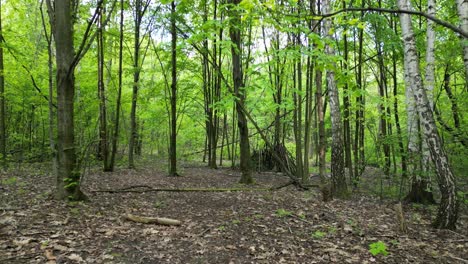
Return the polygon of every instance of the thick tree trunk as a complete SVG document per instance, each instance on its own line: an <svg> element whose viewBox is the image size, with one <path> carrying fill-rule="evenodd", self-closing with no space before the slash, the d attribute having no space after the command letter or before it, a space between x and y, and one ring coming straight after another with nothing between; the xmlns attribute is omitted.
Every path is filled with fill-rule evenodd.
<svg viewBox="0 0 468 264"><path fill-rule="evenodd" d="M58 172L56 182L57 189L56 196L59 199L80 200L84 198L84 194L80 191L80 175L76 163L76 154L74 138L74 94L75 90L74 83L74 70L73 63L74 59L73 36L72 11L71 1L55 1L54 23L55 33L57 75L56 73L57 91L57 112L58 118L57 122L58 130L57 155L58 161Z"/></svg>
<svg viewBox="0 0 468 264"><path fill-rule="evenodd" d="M239 11L231 10L232 16L230 30L230 37L233 44L231 49L232 59L232 65L234 92L237 99L236 101L237 123L239 131L240 143L240 166L242 174L241 176L240 183L249 184L254 182L252 177L251 166L250 148L249 135L247 123L247 119L243 110L246 96L244 86L244 80L241 57L242 48L241 43L241 21ZM237 5L240 3L240 0L230 0L230 3Z"/></svg>
<svg viewBox="0 0 468 264"><path fill-rule="evenodd" d="M407 87L413 87L414 97L416 102L423 131L428 144L432 159L436 169L438 182L441 193L441 199L436 219L434 220L433 225L437 228L444 228L453 229L456 227L456 223L458 216L458 204L456 192L456 181L445 152L436 126L433 114L426 92L423 86L419 66L419 62L415 40L410 16L406 14L399 14L402 28L402 33L404 44L404 49ZM398 8L406 10L410 10L410 5L408 0L398 0Z"/></svg>
<svg viewBox="0 0 468 264"><path fill-rule="evenodd" d="M170 149L170 161L169 176L178 176L177 169L177 153L176 149L177 141L177 111L176 107L177 101L177 52L177 41L176 22L175 13L176 9L176 5L174 1L172 1L171 6L171 46L172 50L171 55L171 65L172 63L171 74L172 79L171 82L171 122Z"/></svg>
<svg viewBox="0 0 468 264"><path fill-rule="evenodd" d="M432 191L430 175L432 170L430 153L428 144L423 134L421 136L422 140L418 147L418 153L413 153L416 155L421 155L421 160L415 165L420 165L420 169L413 172L411 189L405 200L411 202L427 204L435 203ZM428 19L427 23L426 66L425 87L431 110L433 109L433 94L435 78L434 76L435 68L435 59L434 48L435 38L434 23ZM428 14L435 16L435 4L434 0L428 0Z"/></svg>
<svg viewBox="0 0 468 264"><path fill-rule="evenodd" d="M339 96L338 89L335 80L335 71L329 68L326 75L331 117L332 127L332 140L331 175L332 181L331 192L332 196L340 197L341 198L347 196L347 185L345 176L344 165L343 135ZM323 26L323 32L324 36L328 36L330 38L334 37L330 35L331 21L326 19ZM330 13L330 4L328 0L322 1L323 9L323 13ZM334 50L330 45L326 45L326 53L330 56L334 56Z"/></svg>

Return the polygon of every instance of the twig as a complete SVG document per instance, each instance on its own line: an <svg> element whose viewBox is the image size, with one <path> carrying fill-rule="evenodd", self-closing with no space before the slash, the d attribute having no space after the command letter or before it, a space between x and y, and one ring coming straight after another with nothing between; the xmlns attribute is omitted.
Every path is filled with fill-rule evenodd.
<svg viewBox="0 0 468 264"><path fill-rule="evenodd" d="M468 263L468 260L466 260L462 258L457 257L450 255L446 255L447 257L460 261L464 263Z"/></svg>

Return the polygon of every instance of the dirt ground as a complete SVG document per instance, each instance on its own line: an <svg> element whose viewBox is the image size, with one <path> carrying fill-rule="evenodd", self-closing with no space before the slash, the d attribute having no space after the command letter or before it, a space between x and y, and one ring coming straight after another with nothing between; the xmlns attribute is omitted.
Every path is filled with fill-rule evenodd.
<svg viewBox="0 0 468 264"><path fill-rule="evenodd" d="M0 263L356 263L468 263L468 220L465 213L461 214L457 231L444 231L432 229L429 224L437 207L404 205L404 213L409 232L401 234L392 201L381 201L377 198L357 193L347 200L336 200L326 203L322 203L318 190L300 191L291 186L275 191L207 192L123 192L117 193L95 192L101 190L116 190L138 185L143 185L155 188L220 188L243 187L237 184L240 173L226 168L212 170L200 165L186 165L180 170L182 177L167 177L161 164L153 164L135 170L119 169L113 173L104 173L94 169L85 175L82 188L91 201L84 203L65 203L51 199L54 181L46 165L36 165L3 175L0 190ZM182 221L181 226L168 226L152 224L142 224L126 220L122 217L128 213L139 216L172 218ZM256 184L250 188L265 188L281 185L288 182L288 178L273 172L255 174ZM145 188L134 188L133 191L141 191Z"/></svg>

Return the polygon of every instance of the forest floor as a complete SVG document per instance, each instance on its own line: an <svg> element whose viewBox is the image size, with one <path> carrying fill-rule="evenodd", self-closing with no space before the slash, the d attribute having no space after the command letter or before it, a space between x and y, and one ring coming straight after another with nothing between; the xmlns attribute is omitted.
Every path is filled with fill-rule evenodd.
<svg viewBox="0 0 468 264"><path fill-rule="evenodd" d="M162 166L146 166L136 170L120 169L113 173L103 173L96 169L88 172L83 180L83 189L91 201L83 203L66 203L50 199L54 180L44 163L41 168L34 166L1 176L3 181L0 187L0 263L356 263L468 263L468 222L466 211L461 213L457 231L435 230L429 226L436 207L404 205L404 213L408 226L407 233L401 234L392 201L382 201L377 198L362 193L353 195L347 200L336 200L326 203L322 202L318 190L300 191L291 186L275 191L205 192L123 192L119 193L95 192L99 190L115 190L142 184L154 188L222 188L243 187L237 184L240 172L225 168L212 170L200 165L184 165L180 172L183 177L167 177ZM122 217L128 213L140 216L173 218L182 221L180 227L138 223L126 220ZM245 188L267 188L287 183L288 179L279 173L255 173L256 184ZM369 250L372 244L374 248L375 257ZM134 187L133 191L143 190Z"/></svg>

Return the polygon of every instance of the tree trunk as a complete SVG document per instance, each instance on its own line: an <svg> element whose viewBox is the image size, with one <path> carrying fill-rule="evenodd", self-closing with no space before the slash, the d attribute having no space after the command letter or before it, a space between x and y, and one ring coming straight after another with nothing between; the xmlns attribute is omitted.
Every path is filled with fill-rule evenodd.
<svg viewBox="0 0 468 264"><path fill-rule="evenodd" d="M461 29L465 32L468 32L468 1L464 0L457 0L457 8L460 20L460 24ZM462 39L463 55L463 59L465 67L465 86L468 86L468 38L465 38L461 37Z"/></svg>
<svg viewBox="0 0 468 264"><path fill-rule="evenodd" d="M430 175L431 173L431 158L428 144L423 135L421 135L422 138L420 146L421 163L420 170L413 173L411 189L405 200L411 202L427 204L431 204L435 203L432 191ZM434 76L435 68L435 60L434 47L435 37L434 24L431 20L427 20L427 37L426 60L426 70L425 87L431 112L433 108L433 94L435 78ZM434 0L428 0L428 14L435 16L435 4ZM419 153L415 154L419 156Z"/></svg>
<svg viewBox="0 0 468 264"><path fill-rule="evenodd" d="M407 87L413 87L414 96L417 106L421 123L428 146L436 169L438 182L441 193L441 199L436 218L433 223L434 227L453 229L456 227L456 223L458 216L458 204L456 192L456 180L449 163L440 138L435 122L432 110L425 90L423 86L419 66L419 61L410 15L406 14L399 14L402 30L404 45L405 62ZM410 10L411 7L408 0L398 0L398 8L406 10Z"/></svg>
<svg viewBox="0 0 468 264"><path fill-rule="evenodd" d="M244 80L241 56L242 49L241 42L241 27L242 25L239 12L235 10L231 10L232 20L231 18L230 33L230 37L233 44L231 48L233 80L234 92L237 99L236 101L237 123L239 131L240 143L240 165L242 174L239 182L245 184L250 184L254 182L252 176L251 170L249 132L248 133L247 119L243 110L246 96L244 86ZM230 3L238 6L241 0L230 0Z"/></svg>
<svg viewBox="0 0 468 264"><path fill-rule="evenodd" d="M104 39L103 32L104 34L103 17L104 11L102 8L99 17L99 25L97 39L98 65L98 87L99 109L99 150L98 157L102 159L103 163L103 171L110 171L108 160L109 153L108 148L107 125L107 118L106 99L104 79Z"/></svg>
<svg viewBox="0 0 468 264"><path fill-rule="evenodd" d="M140 30L143 16L145 8L142 4L142 0L137 0L135 1L134 36L134 45L133 78L132 100L130 118L130 126L129 151L128 155L129 163L128 167L132 169L135 168L134 158L136 142L138 133L137 128L137 124L136 115L138 95L139 83L141 69L140 66Z"/></svg>
<svg viewBox="0 0 468 264"><path fill-rule="evenodd" d="M326 75L329 100L332 129L332 144L331 173L332 182L331 191L331 195L341 198L347 196L347 186L344 169L343 133L338 90L335 80L335 71L329 68ZM325 20L323 27L323 35L332 38L334 37L330 34L331 20ZM322 12L326 14L330 12L330 4L328 0L322 1L323 8ZM330 56L335 55L334 50L330 45L326 45L326 53Z"/></svg>
<svg viewBox="0 0 468 264"><path fill-rule="evenodd" d="M119 44L119 54L118 77L118 93L116 103L115 123L114 128L112 140L112 149L111 156L109 164L110 171L113 171L115 167L115 158L117 151L117 144L119 135L120 115L121 104L122 88L122 79L123 57L123 42L124 36L123 32L124 16L124 0L120 0L120 21Z"/></svg>
<svg viewBox="0 0 468 264"><path fill-rule="evenodd" d="M5 170L7 166L6 153L6 142L5 109L5 88L4 67L4 57L3 46L4 38L3 40L2 22L2 18L1 11L2 13L1 5L2 5L0 1L0 144L1 166Z"/></svg>
<svg viewBox="0 0 468 264"><path fill-rule="evenodd" d="M74 94L75 90L74 81L74 60L72 11L71 1L54 1L55 8L53 29L55 29L56 60L57 70L56 76L57 88L57 113L58 117L57 121L58 131L57 151L58 171L56 185L57 186L56 195L57 199L81 200L85 198L84 194L80 191L80 174L76 165L76 158L74 136Z"/></svg>
<svg viewBox="0 0 468 264"><path fill-rule="evenodd" d="M48 112L49 130L48 128L49 143L52 159L52 175L57 175L57 161L56 142L56 138L54 130L54 125L55 113L53 100L54 96L54 90L53 61L52 40L52 36L53 32L48 32L42 6L40 7L41 15L41 19L43 28L47 43L48 65L48 96L49 94L48 103ZM51 18L51 13L50 7L46 7L49 9L49 21L52 25Z"/></svg>
<svg viewBox="0 0 468 264"><path fill-rule="evenodd" d="M170 153L170 165L169 176L178 176L177 169L177 153L176 149L177 131L177 111L176 107L177 101L177 49L177 43L176 20L175 16L176 6L175 1L172 1L171 6L171 49L172 47L171 60L172 66L171 71L171 75L172 79L171 84L171 120Z"/></svg>
<svg viewBox="0 0 468 264"><path fill-rule="evenodd" d="M343 35L344 47L343 51L344 55L343 67L344 65L345 81L344 87L343 102L344 109L343 116L344 135L345 157L345 164L348 169L349 176L350 180L354 180L353 173L354 173L352 164L352 160L351 145L352 145L351 138L350 113L350 106L348 81L348 75L347 77L348 69L348 56L349 58L348 49L348 43L346 31L346 27ZM346 8L346 3L347 2L343 1L343 8Z"/></svg>

